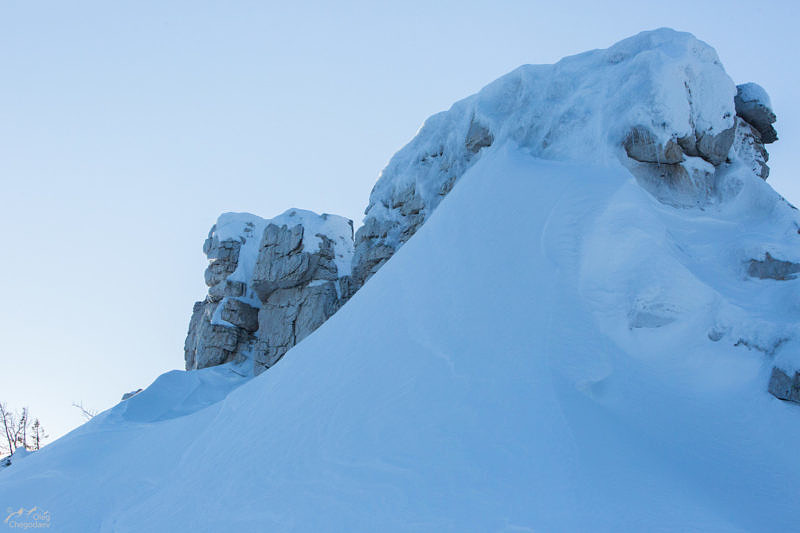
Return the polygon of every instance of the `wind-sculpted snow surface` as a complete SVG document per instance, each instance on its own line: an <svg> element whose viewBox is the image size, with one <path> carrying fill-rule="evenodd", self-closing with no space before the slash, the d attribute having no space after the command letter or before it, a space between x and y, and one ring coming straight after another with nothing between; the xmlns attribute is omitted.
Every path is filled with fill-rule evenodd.
<svg viewBox="0 0 800 533"><path fill-rule="evenodd" d="M800 315L800 216L765 181L764 124L751 124L753 109L771 127L768 96L751 86L736 88L724 73L712 49L688 35L660 29L547 67L523 67L427 122L416 138L391 161L375 188L353 260L356 285L373 275L327 322L316 313L291 311L293 291L327 287L341 301L351 295L344 254L330 253L331 232L313 230L317 240L307 241L309 225L269 224L235 216L231 227L221 219L209 243L209 300L228 297L228 282L246 282L242 303L260 306L255 337L281 349L296 341L297 324L320 326L266 373L250 380L247 357L203 370L170 373L72 433L0 471L0 498L11 510L36 507L48 511L55 531L436 531L793 531L800 520L795 488L800 482L800 458L792 444L800 440ZM256 260L241 238L249 220L260 237ZM317 299L309 309L331 309Z"/></svg>

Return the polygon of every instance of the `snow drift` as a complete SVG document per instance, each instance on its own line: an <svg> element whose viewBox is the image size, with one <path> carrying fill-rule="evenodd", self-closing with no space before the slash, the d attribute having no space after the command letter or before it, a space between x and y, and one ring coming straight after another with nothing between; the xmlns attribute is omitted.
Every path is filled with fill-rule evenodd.
<svg viewBox="0 0 800 533"><path fill-rule="evenodd" d="M800 480L800 461L791 444L800 439L800 407L769 395L766 386L775 364L789 375L798 364L799 280L774 259L795 265L799 223L797 212L762 179L749 151L732 136L724 161L699 152L703 133L716 137L736 126L734 99L738 93L710 47L686 34L662 30L641 34L609 49L569 58L552 67L526 67L426 123L416 139L395 156L373 192L367 219L378 245L392 249L371 278L340 310L260 377L243 379L233 363L189 372L173 372L54 443L0 471L0 499L11 508L47 508L55 531L772 531L792 530L800 519L794 488ZM710 187L700 203L669 202L665 195L689 193L672 183L657 191L644 186L623 144L632 128L645 125L653 154L682 139L679 164L705 168ZM674 66L692 64L691 106L686 107L685 71ZM613 107L619 94L641 97L642 106ZM535 77L549 69L551 87ZM448 153L455 159L423 168ZM569 102L552 99L572 93Z"/></svg>

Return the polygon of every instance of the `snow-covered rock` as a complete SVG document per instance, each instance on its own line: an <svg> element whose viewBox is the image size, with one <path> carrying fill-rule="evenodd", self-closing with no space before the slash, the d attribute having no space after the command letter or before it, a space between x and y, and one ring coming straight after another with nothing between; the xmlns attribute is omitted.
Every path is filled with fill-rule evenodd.
<svg viewBox="0 0 800 533"><path fill-rule="evenodd" d="M772 109L770 98L765 90L759 85L755 83L747 83L737 86L737 93L735 97L735 105L736 113L755 128L760 134L762 143L768 144L777 141L777 133L772 125L776 120L776 116Z"/></svg>
<svg viewBox="0 0 800 533"><path fill-rule="evenodd" d="M273 364L288 350L333 314L350 295L349 282L351 257L353 252L353 232L351 220L333 215L318 215L309 211L292 209L269 221L248 213L228 213L221 215L211 230L203 248L210 262L204 276L209 287L207 299L195 303L185 345L186 369L196 369L233 362L252 361L256 374Z"/></svg>
<svg viewBox="0 0 800 533"><path fill-rule="evenodd" d="M721 192L735 187L720 178L728 164L730 150L737 138L735 97L738 89L725 72L714 49L689 34L661 28L632 37L604 50L596 50L566 58L553 65L525 65L493 82L477 94L460 101L449 110L428 118L415 138L391 159L372 191L363 226L357 231L353 273L354 283L358 288L420 227L464 173L493 146L512 141L540 158L581 162L605 166L622 158L644 187L665 203L687 207L704 206L715 201ZM766 176L766 154L761 143L739 131L739 148L734 155ZM744 92L759 109L766 93Z"/></svg>
<svg viewBox="0 0 800 533"><path fill-rule="evenodd" d="M263 240L255 267L251 265L246 276L233 276L245 237L233 230L231 239L208 239L206 247L211 263L205 275L210 288L207 300L196 305L187 342L187 369L218 364L249 354L259 370L273 364L292 346L327 319L419 229L464 173L486 154L510 141L538 158L576 162L601 167L623 164L645 190L663 203L674 207L707 209L738 196L749 174L765 180L769 171L762 133L764 121L775 121L766 92L757 84L734 85L711 47L689 34L663 29L638 34L609 48L568 57L553 65L525 65L426 121L414 139L392 158L373 189L364 221L356 234L352 264L334 263L333 242L326 237L312 247L314 253L298 250L309 230L297 225L268 225L250 220ZM751 259L751 272L767 272L754 255ZM647 323L649 311L642 313L632 323ZM347 227L331 230L341 238ZM202 346L200 361L192 355Z"/></svg>

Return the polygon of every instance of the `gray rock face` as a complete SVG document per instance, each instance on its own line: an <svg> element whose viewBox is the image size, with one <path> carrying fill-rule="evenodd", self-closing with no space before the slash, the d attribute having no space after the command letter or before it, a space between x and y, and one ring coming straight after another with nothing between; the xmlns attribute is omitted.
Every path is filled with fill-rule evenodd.
<svg viewBox="0 0 800 533"><path fill-rule="evenodd" d="M773 368L768 387L768 391L774 396L782 400L800 403L800 372L795 372L792 377L778 367Z"/></svg>
<svg viewBox="0 0 800 533"><path fill-rule="evenodd" d="M241 242L230 240L221 242L217 239L210 236L205 242L203 248L209 260L209 265L205 272L205 279L206 285L210 287L218 285L234 272L238 263L238 259L241 246Z"/></svg>
<svg viewBox="0 0 800 533"><path fill-rule="evenodd" d="M307 284L295 287L278 289L272 292L265 301L259 314L259 333L255 353L255 374L259 373L273 365L292 347L316 329L338 310L344 301L338 296L335 281L324 281L320 284Z"/></svg>
<svg viewBox="0 0 800 533"><path fill-rule="evenodd" d="M752 83L737 85L737 94L734 101L735 103L736 114L742 118L755 128L759 133L761 137L761 143L768 144L776 141L778 137L775 129L772 125L776 120L776 115L772 110L770 104L769 99L764 90L756 84Z"/></svg>
<svg viewBox="0 0 800 533"><path fill-rule="evenodd" d="M780 260L773 257L767 252L763 260L757 260L753 259L749 261L748 272L748 276L756 278L765 279L782 280L782 281L795 279L800 271L800 264L789 261Z"/></svg>
<svg viewBox="0 0 800 533"><path fill-rule="evenodd" d="M209 290L206 300L195 303L184 348L186 370L203 368L241 359L257 323L257 309L237 299L246 296L246 283L228 279L237 270L242 247L252 235L255 226L251 223L245 225L242 232L234 238L220 238L217 232L217 225L213 226L203 246L203 250L209 261L204 277Z"/></svg>
<svg viewBox="0 0 800 533"><path fill-rule="evenodd" d="M265 231L252 279L253 286L262 302L266 300L272 292L278 289L296 287L307 283L314 279L334 281L338 279L339 275L334 259L333 245L331 239L323 235L317 235L322 240L318 249L312 252L303 251L304 229L302 225L278 227L274 224L269 224Z"/></svg>
<svg viewBox="0 0 800 533"><path fill-rule="evenodd" d="M227 298L222 305L221 314L221 319L227 322L250 333L255 332L258 328L258 315L259 309L240 300L232 298Z"/></svg>
<svg viewBox="0 0 800 533"><path fill-rule="evenodd" d="M356 234L356 245L352 276L357 286L361 285L379 269L395 252L395 247L386 243L390 230L394 229L394 225L387 221L374 218L367 218L364 224ZM418 224L409 223L405 232L415 231Z"/></svg>
<svg viewBox="0 0 800 533"><path fill-rule="evenodd" d="M224 214L211 230L203 248L210 262L205 275L209 290L205 300L195 303L184 348L186 369L198 369L230 362L242 362L252 360L254 373L259 373L273 364L291 348L330 317L356 291L351 282L350 266L353 249L352 221L333 215L321 215L299 210L291 210L272 220L265 220L248 214Z"/></svg>
<svg viewBox="0 0 800 533"><path fill-rule="evenodd" d="M312 332L337 311L352 293L349 283L351 273L347 272L340 276L335 259L333 240L322 234L315 235L320 241L317 248L309 252L304 245L306 229L301 225L289 227L270 224L265 230L253 276L252 284L262 304L258 317L258 327L256 347L254 351L255 373L259 373L275 363L293 346Z"/></svg>
<svg viewBox="0 0 800 533"><path fill-rule="evenodd" d="M186 369L198 369L234 361L241 360L240 341L244 341L243 346L250 338L249 334L243 329L214 322L214 315L221 303L207 300L195 303L187 337L184 348Z"/></svg>

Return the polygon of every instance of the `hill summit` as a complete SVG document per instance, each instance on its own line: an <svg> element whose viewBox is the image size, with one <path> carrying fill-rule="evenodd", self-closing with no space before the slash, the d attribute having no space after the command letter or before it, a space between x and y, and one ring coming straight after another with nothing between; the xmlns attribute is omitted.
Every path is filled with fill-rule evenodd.
<svg viewBox="0 0 800 533"><path fill-rule="evenodd" d="M754 83L734 84L711 47L689 34L661 28L549 65L525 65L426 121L414 139L391 159L371 192L363 225L354 232L350 220L293 209L269 220L249 214L223 214L206 239L208 295L195 305L185 348L186 371L172 371L66 436L0 471L0 498L12 509L37 507L48 511L54 530L87 531L781 531L795 528L800 516L793 487L800 479L800 460L791 444L800 438L800 388L798 211L769 186L766 145L778 139L767 91Z"/></svg>

